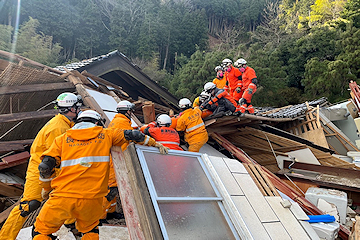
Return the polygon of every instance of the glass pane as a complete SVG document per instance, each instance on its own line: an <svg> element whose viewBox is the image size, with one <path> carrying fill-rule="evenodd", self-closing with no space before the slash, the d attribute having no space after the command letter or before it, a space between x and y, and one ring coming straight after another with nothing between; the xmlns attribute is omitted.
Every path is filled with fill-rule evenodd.
<svg viewBox="0 0 360 240"><path fill-rule="evenodd" d="M198 160L196 157L169 155L162 155L158 153L148 152L143 151L153 182L157 193L159 197L217 197Z"/></svg>
<svg viewBox="0 0 360 240"><path fill-rule="evenodd" d="M208 240L212 239L216 240L225 239L235 239L218 205L215 201L210 202L168 203L159 203L160 212L163 218L168 235L170 240L183 239L194 239L199 240L204 239Z"/></svg>

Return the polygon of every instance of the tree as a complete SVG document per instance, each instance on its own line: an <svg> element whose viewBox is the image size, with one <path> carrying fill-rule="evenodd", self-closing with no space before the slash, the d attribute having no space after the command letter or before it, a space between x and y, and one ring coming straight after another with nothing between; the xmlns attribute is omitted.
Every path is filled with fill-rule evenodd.
<svg viewBox="0 0 360 240"><path fill-rule="evenodd" d="M12 33L13 29L12 26L6 25L4 25L0 24L0 50L9 51L10 51L11 47L11 41Z"/></svg>
<svg viewBox="0 0 360 240"><path fill-rule="evenodd" d="M17 40L14 44L16 44L16 53L23 56L33 60L44 64L53 67L59 64L59 60L61 48L60 44L57 43L53 44L53 37L45 35L42 32L38 33L37 30L39 26L39 21L30 17L29 21L24 23L20 28Z"/></svg>

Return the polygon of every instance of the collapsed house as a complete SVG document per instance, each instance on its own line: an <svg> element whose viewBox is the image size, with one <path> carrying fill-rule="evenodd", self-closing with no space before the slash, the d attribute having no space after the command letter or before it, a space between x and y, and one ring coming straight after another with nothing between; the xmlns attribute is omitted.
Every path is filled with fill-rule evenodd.
<svg viewBox="0 0 360 240"><path fill-rule="evenodd" d="M113 147L112 154L122 206L126 221L127 233L131 239L316 239L326 236L335 237L340 227L339 236L346 240L350 234L349 230L360 210L347 216L349 198L352 206L360 205L359 167L356 161L346 158L348 151L356 157L359 150L355 143L357 136L351 135L351 139L340 130L341 124L334 125L333 120L342 121L357 117L351 102L347 111L331 107L325 98L311 102L280 108L258 108L256 115L232 116L205 119L205 124L211 138L199 153L181 152L172 150L165 156L159 154L154 148L130 145L124 153L118 147ZM0 207L0 223L4 222L12 208L16 205L21 194L31 144L37 133L46 122L57 113L52 104L58 95L64 91L75 92L81 95L86 106L99 112L110 122L116 113L116 103L121 100L129 100L135 104L133 127L154 121L156 113L178 113L177 98L148 77L124 55L117 51L95 58L53 69L20 56L0 51L0 99L1 103L0 130L0 192L2 203ZM335 203L335 212L341 225L316 226L310 224L308 215L321 215L329 208L328 189L341 192L341 209ZM322 189L326 203L313 198L315 194L307 190ZM36 214L32 214L25 224L25 228L33 224Z"/></svg>

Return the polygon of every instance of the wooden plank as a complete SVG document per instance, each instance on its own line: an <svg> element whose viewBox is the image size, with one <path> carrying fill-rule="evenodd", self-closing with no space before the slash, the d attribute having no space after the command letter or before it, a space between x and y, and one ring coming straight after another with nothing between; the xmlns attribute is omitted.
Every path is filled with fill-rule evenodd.
<svg viewBox="0 0 360 240"><path fill-rule="evenodd" d="M249 229L249 230L253 236L253 239L269 240L271 239L257 215L245 196L233 196L231 197L236 207Z"/></svg>
<svg viewBox="0 0 360 240"><path fill-rule="evenodd" d="M27 161L30 157L30 156L29 152L25 151L26 152L20 152L22 153L15 154L2 158L0 164L0 170L3 169L4 169L19 165L27 162Z"/></svg>
<svg viewBox="0 0 360 240"><path fill-rule="evenodd" d="M141 240L146 239L143 231L143 227L141 223L141 219L138 212L135 200L134 192L131 185L131 179L128 173L129 171L126 166L125 159L124 155L120 147L112 147L111 152L114 168L115 173L120 196L123 210L125 216L126 222L131 239L139 239Z"/></svg>
<svg viewBox="0 0 360 240"><path fill-rule="evenodd" d="M26 120L33 119L47 118L55 116L58 112L58 110L54 109L50 109L52 110L47 110L28 112L24 112L8 114L1 114L0 117L0 123L11 122Z"/></svg>
<svg viewBox="0 0 360 240"><path fill-rule="evenodd" d="M13 151L22 151L24 150L24 146L22 144L16 143L0 143L0 153L8 152Z"/></svg>
<svg viewBox="0 0 360 240"><path fill-rule="evenodd" d="M356 221L351 232L350 237L349 235L349 240L356 240L360 239L360 218L359 216L355 216Z"/></svg>
<svg viewBox="0 0 360 240"><path fill-rule="evenodd" d="M4 183L0 182L0 195L2 195L8 197L18 197L22 195L23 191L23 190L20 189L13 186L8 185Z"/></svg>
<svg viewBox="0 0 360 240"><path fill-rule="evenodd" d="M291 238L285 229L283 225L279 222L271 222L269 223L263 223L263 225L266 230L270 236L272 240L291 240Z"/></svg>
<svg viewBox="0 0 360 240"><path fill-rule="evenodd" d="M272 193L270 189L265 182L262 177L257 170L254 165L255 164L248 164L249 169L253 174L255 178L252 179L256 182L254 183L258 182L262 189L264 190L265 194L262 195L267 196L272 196Z"/></svg>
<svg viewBox="0 0 360 240"><path fill-rule="evenodd" d="M263 196L267 196L267 194L265 190L263 188L259 182L256 177L252 170L251 170L249 166L251 164L244 164L244 166L248 172L249 174L252 178L259 189L263 195Z"/></svg>
<svg viewBox="0 0 360 240"><path fill-rule="evenodd" d="M281 203L282 201L281 197L265 197L266 200L269 204L278 217L285 228L287 232L288 232L292 239L297 240L303 240L310 239L309 237L293 214L292 213L289 208L284 208Z"/></svg>
<svg viewBox="0 0 360 240"><path fill-rule="evenodd" d="M245 195L250 205L251 205L255 212L261 222L268 222L279 221L279 220L271 209L269 205L260 191L250 176L251 175L245 174L239 174L235 173L233 174L238 184L241 188Z"/></svg>
<svg viewBox="0 0 360 240"><path fill-rule="evenodd" d="M267 176L263 171L260 165L255 165L256 168L261 175L264 180L269 187L272 192L273 195L276 196L280 196L280 195L270 180Z"/></svg>
<svg viewBox="0 0 360 240"><path fill-rule="evenodd" d="M237 183L223 159L224 158L219 157L209 156L209 158L214 168L219 176L227 191L230 195L244 195L240 187Z"/></svg>
<svg viewBox="0 0 360 240"><path fill-rule="evenodd" d="M62 83L57 83L37 84L26 85L6 86L0 87L0 95L4 95L15 94L32 92L47 91L56 90L60 89L65 91L68 90L73 90L76 88L75 87L72 83L68 82L60 82Z"/></svg>
<svg viewBox="0 0 360 240"><path fill-rule="evenodd" d="M111 152L112 152L114 168L116 174L117 182L127 224L131 239L163 239L159 224L152 203L140 164L135 148L135 144L130 144L125 152L123 154L120 147L113 147Z"/></svg>
<svg viewBox="0 0 360 240"><path fill-rule="evenodd" d="M20 198L17 202L12 205L2 212L0 214L0 224L4 222L8 217L13 208L20 204Z"/></svg>
<svg viewBox="0 0 360 240"><path fill-rule="evenodd" d="M154 104L151 102L146 102L148 103L143 106L142 107L144 118L144 123L147 124L153 121L155 121L155 111Z"/></svg>

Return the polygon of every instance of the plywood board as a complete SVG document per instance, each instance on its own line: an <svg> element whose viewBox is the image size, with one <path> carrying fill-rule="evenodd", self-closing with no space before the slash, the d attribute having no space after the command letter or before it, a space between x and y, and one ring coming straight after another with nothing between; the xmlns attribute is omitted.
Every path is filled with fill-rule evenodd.
<svg viewBox="0 0 360 240"><path fill-rule="evenodd" d="M244 195L240 187L237 183L234 177L225 163L223 159L224 158L219 157L209 156L209 158L214 168L219 176L227 191L230 195Z"/></svg>
<svg viewBox="0 0 360 240"><path fill-rule="evenodd" d="M261 222L270 222L279 221L279 220L274 213L262 194L254 182L250 175L246 174L239 174L233 173L234 177L244 193L250 204L254 210Z"/></svg>
<svg viewBox="0 0 360 240"><path fill-rule="evenodd" d="M287 154L291 156L296 158L299 162L304 163L319 165L321 165L320 163L312 152L309 148L305 148L305 149L296 150L296 151L287 152L286 154Z"/></svg>
<svg viewBox="0 0 360 240"><path fill-rule="evenodd" d="M254 239L259 239L264 240L271 239L258 217L249 203L245 196L233 196L231 197L237 208L237 209L245 222Z"/></svg>
<svg viewBox="0 0 360 240"><path fill-rule="evenodd" d="M266 230L270 236L272 240L290 240L291 238L285 229L283 225L279 222L272 222L270 223L263 223L264 226Z"/></svg>
<svg viewBox="0 0 360 240"><path fill-rule="evenodd" d="M319 129L316 129L299 134L299 136L304 138L312 142L313 142L318 145L327 148L329 148L324 132L322 128L317 128Z"/></svg>
<svg viewBox="0 0 360 240"><path fill-rule="evenodd" d="M297 240L303 240L310 239L309 237L299 222L288 208L284 208L281 203L282 199L281 197L265 197L265 198L272 208L280 220L284 227L291 237L292 239Z"/></svg>
<svg viewBox="0 0 360 240"><path fill-rule="evenodd" d="M248 174L247 170L245 168L238 160L234 159L224 158L226 164L229 168L231 172L242 173Z"/></svg>

